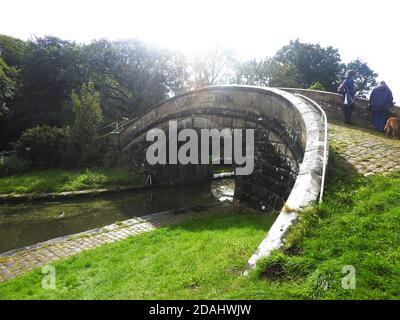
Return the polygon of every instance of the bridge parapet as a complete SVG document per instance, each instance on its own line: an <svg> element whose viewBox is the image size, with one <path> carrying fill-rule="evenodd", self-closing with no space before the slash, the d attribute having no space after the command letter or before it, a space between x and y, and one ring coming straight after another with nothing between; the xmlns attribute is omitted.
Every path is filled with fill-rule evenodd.
<svg viewBox="0 0 400 320"><path fill-rule="evenodd" d="M305 96L311 99L319 104L323 108L327 115L329 120L343 121L343 117L341 108L342 104L342 96L339 94L330 92L313 90L293 88L279 88L282 90L292 93L296 94L297 93ZM357 98L355 103L355 107L353 115L352 120L355 124L361 127L368 128L372 128L372 124L371 113L367 110L368 104L368 100L363 98ZM400 106L396 106L391 110L400 118Z"/></svg>

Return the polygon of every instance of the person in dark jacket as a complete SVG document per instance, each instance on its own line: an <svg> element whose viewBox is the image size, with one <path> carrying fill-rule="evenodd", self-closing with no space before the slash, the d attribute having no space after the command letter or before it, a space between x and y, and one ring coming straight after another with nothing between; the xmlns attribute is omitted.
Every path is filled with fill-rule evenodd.
<svg viewBox="0 0 400 320"><path fill-rule="evenodd" d="M369 109L372 113L373 123L375 130L379 131L383 131L386 123L389 109L393 104L393 96L391 91L384 81L381 81L377 87L375 87L371 93L369 101Z"/></svg>
<svg viewBox="0 0 400 320"><path fill-rule="evenodd" d="M348 124L353 124L351 121L351 117L354 110L355 94L356 94L355 89L354 76L356 75L355 71L351 70L350 70L346 73L346 77L345 79L340 86L338 90L343 96L342 105L342 109L344 117L344 122Z"/></svg>

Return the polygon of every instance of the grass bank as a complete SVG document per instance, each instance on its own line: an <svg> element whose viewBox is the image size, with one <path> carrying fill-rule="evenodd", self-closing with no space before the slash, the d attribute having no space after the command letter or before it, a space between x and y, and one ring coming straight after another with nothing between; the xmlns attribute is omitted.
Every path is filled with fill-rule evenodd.
<svg viewBox="0 0 400 320"><path fill-rule="evenodd" d="M75 191L92 189L115 186L127 185L144 184L144 179L139 173L126 169L100 168L94 168L90 169L75 170L57 169L52 169L32 172L24 174L9 176L0 178L0 194L10 194L52 192Z"/></svg>
<svg viewBox="0 0 400 320"><path fill-rule="evenodd" d="M290 284L290 287L301 286L300 297L306 299L400 299L400 195L399 191L400 179L400 171L389 175L374 175L367 178L360 175L332 150L331 152L328 184L323 203L303 212L300 220L289 233L285 251L275 253L260 263L256 275L282 287ZM292 295L282 294L283 298L292 298Z"/></svg>
<svg viewBox="0 0 400 320"><path fill-rule="evenodd" d="M367 178L360 176L335 153L331 152L329 176L324 203L302 213L300 222L290 231L285 252L276 252L270 257L260 262L258 269L247 277L240 276L249 257L264 236L271 223L265 216L224 214L161 229L87 252L54 264L57 271L57 290L42 290L40 284L43 276L39 270L0 285L0 299L76 299L99 298L114 299L118 298L147 299L382 299L398 299L400 295L400 195L399 190L400 172L385 176L371 176Z"/></svg>
<svg viewBox="0 0 400 320"><path fill-rule="evenodd" d="M37 271L0 285L0 299L26 298L31 299L166 299L200 298L241 297L240 291L264 290L265 282L260 282L255 288L241 276L248 258L264 236L265 232L273 222L273 218L255 214L242 215L223 213L207 218L194 220L181 225L164 228L90 251L54 264L57 272L56 290L41 290L42 273Z"/></svg>

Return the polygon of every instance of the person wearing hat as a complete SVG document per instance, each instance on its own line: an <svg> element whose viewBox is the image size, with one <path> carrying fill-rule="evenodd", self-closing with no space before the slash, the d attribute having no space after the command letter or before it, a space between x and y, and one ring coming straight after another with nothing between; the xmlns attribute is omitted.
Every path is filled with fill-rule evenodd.
<svg viewBox="0 0 400 320"><path fill-rule="evenodd" d="M385 82L386 81L381 81L378 86L373 89L370 96L369 103L369 109L372 113L373 123L375 130L383 132L386 123L389 109L393 104L393 96L391 91Z"/></svg>
<svg viewBox="0 0 400 320"><path fill-rule="evenodd" d="M354 110L355 94L356 94L355 89L354 76L356 75L355 71L351 70L350 70L346 73L345 77L346 77L344 81L342 82L337 91L342 94L343 97L342 102L342 109L344 117L344 122L348 124L353 124L351 120L351 117Z"/></svg>

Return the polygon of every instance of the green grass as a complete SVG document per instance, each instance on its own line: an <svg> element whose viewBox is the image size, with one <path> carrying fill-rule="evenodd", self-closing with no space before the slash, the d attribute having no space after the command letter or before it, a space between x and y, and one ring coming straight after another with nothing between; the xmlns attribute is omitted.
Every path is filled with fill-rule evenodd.
<svg viewBox="0 0 400 320"><path fill-rule="evenodd" d="M75 170L52 169L5 177L0 178L0 194L7 194L51 192L74 191L100 188L105 187L125 185L144 184L144 179L139 173L125 169L99 168Z"/></svg>
<svg viewBox="0 0 400 320"><path fill-rule="evenodd" d="M358 299L398 299L400 295L400 195L399 191L400 173L393 173L387 176L371 176L367 178L360 176L332 150L330 162L329 178L323 203L303 212L300 220L290 232L284 252L276 252L259 263L258 268L247 277L241 275L248 259L263 237L271 222L263 215L237 215L226 213L161 229L87 252L54 264L57 271L57 290L42 290L40 286L43 275L38 270L0 285L0 299L86 299L90 298L123 299ZM355 268L356 289L343 289L342 282L346 265Z"/></svg>
<svg viewBox="0 0 400 320"><path fill-rule="evenodd" d="M300 220L289 233L285 251L276 253L260 262L257 274L285 284L298 282L303 284L303 299L400 299L400 188L400 171L386 176L377 175L366 178L359 175L332 150L330 160L329 181L323 203L303 212ZM343 289L342 284L343 277L348 273L345 266L352 266L355 270L355 289Z"/></svg>
<svg viewBox="0 0 400 320"><path fill-rule="evenodd" d="M57 273L56 290L41 290L42 275L39 270L20 277L14 280L0 285L0 299L26 298L33 299L143 299L220 298L224 297L239 298L243 289L245 293L252 291L254 295L261 294L266 286L264 281L250 282L240 274L245 270L247 260L264 236L266 231L273 221L273 217L256 214L241 215L226 213L222 213L207 218L199 219L177 226L172 226L134 237L90 251L54 264Z"/></svg>

